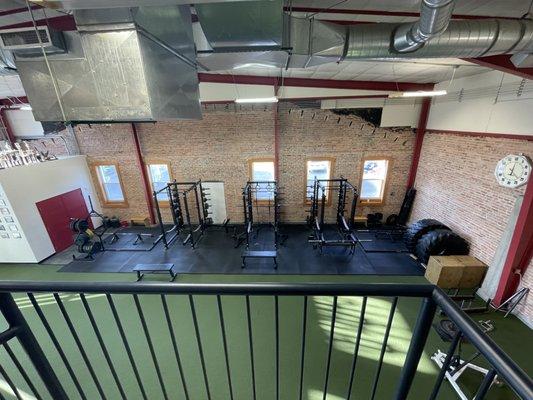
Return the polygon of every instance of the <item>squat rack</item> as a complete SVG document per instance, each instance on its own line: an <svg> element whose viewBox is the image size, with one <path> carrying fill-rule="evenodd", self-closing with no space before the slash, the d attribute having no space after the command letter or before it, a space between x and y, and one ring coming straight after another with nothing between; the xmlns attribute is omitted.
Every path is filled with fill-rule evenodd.
<svg viewBox="0 0 533 400"><path fill-rule="evenodd" d="M206 191L202 186L201 180L188 182L179 182L175 180L159 190L153 192L154 202L161 232L161 237L163 241L165 248L168 248L172 241L184 230L188 233L182 245L190 244L193 249L203 235L205 229L210 223L207 200ZM165 229L162 219L158 195L165 192L167 193L173 223L173 227L169 230ZM196 217L194 223L191 217L191 207L194 207ZM172 234L169 240L167 237L168 234Z"/></svg>
<svg viewBox="0 0 533 400"><path fill-rule="evenodd" d="M272 208L273 221L268 223L274 228L274 246L276 250L284 241L287 235L280 233L280 216L279 189L276 181L248 181L243 189L242 196L244 216L244 232L236 236L236 248L245 240L247 250L250 244L250 237L254 229L254 205L257 209L260 207L267 207L270 211ZM265 200L258 198L258 195L266 195L268 196Z"/></svg>
<svg viewBox="0 0 533 400"><path fill-rule="evenodd" d="M330 246L349 247L352 255L355 251L355 247L359 240L351 232L354 227L354 223L356 208L358 197L358 191L349 181L341 176L340 178L330 179L319 179L315 178L313 185L313 193L311 197L311 202L310 215L308 219L308 224L313 230L313 234L308 237L309 243L313 244L313 248L318 247L321 253L324 246ZM331 196L333 191L337 191L336 226L341 239L326 239L324 234L325 216L328 191ZM347 199L349 192L352 196L350 212L348 222L345 216Z"/></svg>

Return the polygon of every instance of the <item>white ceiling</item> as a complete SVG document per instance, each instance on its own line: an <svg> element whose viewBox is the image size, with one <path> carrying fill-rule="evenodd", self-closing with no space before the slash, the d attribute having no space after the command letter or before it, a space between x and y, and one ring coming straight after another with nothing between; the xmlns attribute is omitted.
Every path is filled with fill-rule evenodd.
<svg viewBox="0 0 533 400"><path fill-rule="evenodd" d="M228 71L209 71L213 73L265 76L278 76L319 79L374 81L407 82L421 83L440 82L448 80L453 76L457 78L474 75L488 71L488 69L457 59L420 59L418 60L344 61L340 64L330 63L304 69L295 69L283 70L257 66ZM393 12L418 12L421 0L292 0L293 7L301 7L339 10L339 13L321 13L313 15L309 13L298 13L297 15L329 20L364 21L384 22L411 21L416 17L371 15L353 13L358 10ZM457 0L454 14L509 17L520 17L527 12L532 0ZM14 92L20 94L21 87L18 79L11 77L0 77L0 97L12 96ZM25 11L17 14L0 15L0 26L9 25L31 20L29 13ZM0 0L0 11L25 7L25 0ZM48 18L64 15L63 12L47 9L46 11L38 10L33 11L36 19ZM342 10L352 10L347 14Z"/></svg>
<svg viewBox="0 0 533 400"><path fill-rule="evenodd" d="M287 70L275 68L262 67L240 68L236 70L224 71L209 71L212 73L241 75L272 76L278 76L300 78L371 81L430 83L446 81L452 78L455 69L455 78L464 77L489 71L490 70L458 59L445 59L435 60L419 59L414 62L406 61L344 61L339 64L335 62L307 68L292 68Z"/></svg>

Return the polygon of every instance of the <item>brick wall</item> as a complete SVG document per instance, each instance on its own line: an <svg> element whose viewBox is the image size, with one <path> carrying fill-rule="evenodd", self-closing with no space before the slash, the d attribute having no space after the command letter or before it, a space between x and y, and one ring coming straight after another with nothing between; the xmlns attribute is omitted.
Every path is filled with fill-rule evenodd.
<svg viewBox="0 0 533 400"><path fill-rule="evenodd" d="M389 214L398 212L404 195L407 173L412 155L414 136L411 130L376 129L359 118L351 116L338 116L328 110L293 108L286 106L280 109L280 184L283 194L283 220L289 222L304 222L307 215L308 206L304 205L305 183L305 159L311 157L335 157L334 175L347 177L354 185L359 186L363 156L387 157L391 158L391 171L385 205L359 208L357 214L379 211ZM142 149L146 162L170 162L173 178L180 180L219 180L224 181L228 217L233 221L242 221L242 207L241 192L244 184L249 178L248 159L274 156L274 120L272 108L263 106L206 105L204 111L203 119L198 121L179 121L137 124ZM118 161L130 208L103 209L105 213L118 215L124 219L147 215L146 206L140 174L136 162L129 124L81 125L76 127L76 134L82 154L87 154L89 163L97 161ZM164 219L169 220L168 210L163 210Z"/></svg>
<svg viewBox="0 0 533 400"><path fill-rule="evenodd" d="M533 157L533 141L528 141L483 137L475 137L432 133L425 136L416 181L417 195L411 217L412 221L424 218L435 218L443 222L467 240L471 246L471 254L487 264L491 263L515 202L517 196L524 193L524 187L515 190L504 188L498 185L493 174L497 162L507 154L520 152ZM531 320L533 316L533 294L527 298L527 305L520 309L524 318ZM522 280L525 285L531 287L533 283L533 272L530 267Z"/></svg>

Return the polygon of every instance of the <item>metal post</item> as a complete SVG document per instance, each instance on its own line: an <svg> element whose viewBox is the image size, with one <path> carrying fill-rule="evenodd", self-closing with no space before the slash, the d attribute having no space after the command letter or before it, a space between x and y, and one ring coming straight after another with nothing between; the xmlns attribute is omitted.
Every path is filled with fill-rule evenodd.
<svg viewBox="0 0 533 400"><path fill-rule="evenodd" d="M198 219L198 224L200 225L201 229L202 232L204 223L202 214L200 208L200 201L198 193L198 187L197 183L194 187L194 191L196 202L196 207Z"/></svg>
<svg viewBox="0 0 533 400"><path fill-rule="evenodd" d="M12 297L10 293L0 293L0 309L10 327L19 327L19 331L17 335L18 340L30 359L50 394L56 400L68 400L68 397L48 360L26 321Z"/></svg>
<svg viewBox="0 0 533 400"><path fill-rule="evenodd" d="M399 400L403 400L407 398L413 379L416 373L418 364L424 349L427 338L431 328L431 324L434 318L436 307L434 300L430 298L424 298L422 303L414 329L404 365L401 371L399 382L394 399Z"/></svg>
<svg viewBox="0 0 533 400"><path fill-rule="evenodd" d="M155 191L154 190L153 195L156 211L158 222L161 232L161 236L166 250L169 246L167 241L165 228L163 223L159 204L159 200L157 198L157 192Z"/></svg>
<svg viewBox="0 0 533 400"><path fill-rule="evenodd" d="M323 186L322 190L321 203L320 228L322 231L324 223L324 218L326 199L326 190Z"/></svg>
<svg viewBox="0 0 533 400"><path fill-rule="evenodd" d="M185 211L186 221L189 228L189 239L191 243L191 245L194 249L195 242L194 244L194 230L191 223L190 215L187 198L187 193L186 190L183 194L183 198Z"/></svg>
<svg viewBox="0 0 533 400"><path fill-rule="evenodd" d="M353 196L351 208L349 224L350 228L354 228L355 224L355 219L356 207L358 199L358 195L357 192L353 191Z"/></svg>

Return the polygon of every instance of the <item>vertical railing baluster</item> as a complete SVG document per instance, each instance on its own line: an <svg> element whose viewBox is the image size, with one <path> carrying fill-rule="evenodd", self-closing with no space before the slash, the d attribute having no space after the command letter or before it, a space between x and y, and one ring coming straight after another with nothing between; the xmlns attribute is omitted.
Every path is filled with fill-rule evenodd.
<svg viewBox="0 0 533 400"><path fill-rule="evenodd" d="M136 306L141 323L142 327L149 349L156 372L157 377L165 400L168 400L168 396L162 376L159 364L157 360L154 348L149 331L147 326L139 299L137 294L133 294L134 301Z"/></svg>
<svg viewBox="0 0 533 400"><path fill-rule="evenodd" d="M490 369L483 380L475 396L475 400L483 400L488 392L496 376L496 372L495 369Z"/></svg>
<svg viewBox="0 0 533 400"><path fill-rule="evenodd" d="M276 355L275 353L276 363L276 400L279 400L280 388L280 369L279 346L279 307L278 296L275 296L275 349Z"/></svg>
<svg viewBox="0 0 533 400"><path fill-rule="evenodd" d="M221 297L220 295L217 295L217 300L220 324L222 335L223 344L225 360L227 377L230 396L230 400L234 399L232 382L231 378L231 374L229 362L229 357L228 352L227 341L223 311Z"/></svg>
<svg viewBox="0 0 533 400"><path fill-rule="evenodd" d="M251 367L252 383L253 399L256 400L256 388L255 373L254 360L253 339L252 330L251 317L250 302L249 295L246 295L246 301L247 321L249 341Z"/></svg>
<svg viewBox="0 0 533 400"><path fill-rule="evenodd" d="M204 356L202 343L200 335L199 329L195 307L193 296L189 294L189 300L193 321L197 343L201 364L203 376L207 397L208 400L211 400L211 396L207 373Z"/></svg>
<svg viewBox="0 0 533 400"><path fill-rule="evenodd" d="M17 399L18 400L23 400L18 389L10 377L0 363L0 377L3 377L4 380L11 389Z"/></svg>
<svg viewBox="0 0 533 400"><path fill-rule="evenodd" d="M42 323L50 338L55 348L63 362L82 400L87 400L87 398L61 346L58 341L56 336L38 303L32 293L27 293L28 297L33 307ZM34 365L38 370L39 364L32 360ZM68 399L62 388L61 390L64 396L63 399ZM56 396L54 393L50 392L55 400ZM47 389L50 391L50 389L47 384ZM46 385L47 381L43 379ZM26 349L29 355L30 352Z"/></svg>
<svg viewBox="0 0 533 400"><path fill-rule="evenodd" d="M355 344L353 359L351 368L349 384L346 399L350 399L352 391L355 373L356 366L361 339L364 322L365 313L366 311L367 297L363 297L358 326Z"/></svg>
<svg viewBox="0 0 533 400"><path fill-rule="evenodd" d="M446 354L446 357L444 361L441 369L437 378L435 385L431 394L428 400L435 400L438 394L443 381L444 381L445 375L449 368L453 358L456 349L459 343L462 338L462 334L459 332L455 334L455 335L452 341Z"/></svg>
<svg viewBox="0 0 533 400"><path fill-rule="evenodd" d="M23 367L20 363L17 357L10 347L7 342L2 345L5 349L11 360L28 386L30 389L36 400L41 400L42 396L38 392L35 386Z"/></svg>
<svg viewBox="0 0 533 400"><path fill-rule="evenodd" d="M119 316L113 300L110 294L106 294L106 296L116 324L127 354L137 382L144 400L148 400L137 366L133 357L129 343L126 336Z"/></svg>
<svg viewBox="0 0 533 400"><path fill-rule="evenodd" d="M89 319L91 325L96 336L101 349L109 368L118 390L123 400L127 400L127 398L113 363L106 346L103 340L100 330L97 325L94 316L92 312L85 296L82 292L79 294L84 308Z"/></svg>
<svg viewBox="0 0 533 400"><path fill-rule="evenodd" d="M105 400L106 398L105 394L103 390L96 374L92 366L85 350L69 316L60 297L56 292L53 295L56 302L65 321L82 357L89 372L102 399Z"/></svg>
<svg viewBox="0 0 533 400"><path fill-rule="evenodd" d="M329 380L329 374L331 362L331 356L334 338L336 315L337 305L338 301L338 297L334 296L332 311L331 323L329 339L328 352L326 368L325 376L325 380L323 394L323 400L326 400Z"/></svg>
<svg viewBox="0 0 533 400"><path fill-rule="evenodd" d="M161 293L161 298L166 319L171 339L174 352L178 367L178 370L184 391L185 399L189 400L189 395L186 383L180 356L172 323L165 295Z"/></svg>
<svg viewBox="0 0 533 400"><path fill-rule="evenodd" d="M431 329L431 325L435 315L436 309L436 304L432 298L424 298L423 300L412 335L410 344L402 370L400 375L399 382L394 399L401 400L407 398L412 382L416 373L418 364L423 352L424 347L428 336Z"/></svg>
<svg viewBox="0 0 533 400"><path fill-rule="evenodd" d="M300 372L299 395L299 400L302 400L303 392L304 371L305 361L305 351L306 339L307 317L307 309L308 297L304 296L303 312L302 333L301 357L300 364Z"/></svg>
<svg viewBox="0 0 533 400"><path fill-rule="evenodd" d="M391 306L387 324L385 332L381 351L377 369L372 389L371 400L373 400L376 394L384 357L386 351L388 339L389 337L392 324L398 300L398 297L394 297Z"/></svg>
<svg viewBox="0 0 533 400"><path fill-rule="evenodd" d="M20 374L32 392L36 400L42 400L42 397L29 377L25 370L12 350L8 343L4 343L4 347L7 353L18 370Z"/></svg>

